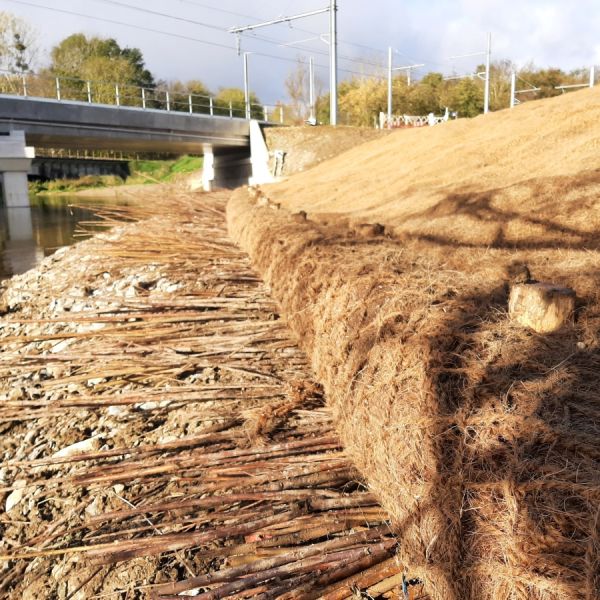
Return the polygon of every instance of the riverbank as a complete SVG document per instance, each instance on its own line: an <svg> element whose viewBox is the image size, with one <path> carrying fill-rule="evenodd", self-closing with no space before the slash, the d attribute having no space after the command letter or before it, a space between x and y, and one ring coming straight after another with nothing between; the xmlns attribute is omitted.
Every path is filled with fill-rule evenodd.
<svg viewBox="0 0 600 600"><path fill-rule="evenodd" d="M45 259L38 268L9 280L0 300L0 431L2 518L0 593L9 599L51 597L85 600L95 596L170 598L184 590L203 599L228 591L251 597L264 593L309 598L320 592L342 597L352 593L353 585L376 592L398 594L403 578L393 556L396 542L386 526L386 517L340 448L323 396L278 310L244 254L227 237L223 213L228 194L204 195L144 188L136 207L110 208L102 215L111 229Z"/></svg>

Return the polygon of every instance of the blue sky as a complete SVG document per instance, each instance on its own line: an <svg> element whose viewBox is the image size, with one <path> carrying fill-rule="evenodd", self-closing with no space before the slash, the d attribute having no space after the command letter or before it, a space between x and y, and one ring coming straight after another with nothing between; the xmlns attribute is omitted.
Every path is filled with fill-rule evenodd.
<svg viewBox="0 0 600 600"><path fill-rule="evenodd" d="M493 59L510 59L521 65L532 60L539 66L554 66L568 69L600 63L600 11L596 0L443 0L339 0L340 67L342 76L383 71L388 46L394 46L396 65L427 63L421 72L432 70L461 73L471 71L478 58L448 60L448 56L484 51L488 31L492 33ZM235 38L225 30L230 27L322 8L329 0L265 0L258 2L246 0L136 0L83 0L26 0L28 4L0 0L0 10L11 12L28 21L40 34L40 63L50 47L73 32L114 37L123 45L140 47L148 66L159 79L201 79L214 91L220 86L242 86L242 63L235 50ZM271 103L285 96L284 80L299 55L314 55L319 76L327 82L327 46L318 36L328 31L327 15L319 15L288 25L278 25L242 37L242 50L256 53L250 57L251 87L264 102ZM134 25L150 31L32 7L36 4ZM127 8L123 4L196 22L192 23ZM182 38L193 38L219 45L214 46ZM183 37L171 37L156 32L169 32Z"/></svg>

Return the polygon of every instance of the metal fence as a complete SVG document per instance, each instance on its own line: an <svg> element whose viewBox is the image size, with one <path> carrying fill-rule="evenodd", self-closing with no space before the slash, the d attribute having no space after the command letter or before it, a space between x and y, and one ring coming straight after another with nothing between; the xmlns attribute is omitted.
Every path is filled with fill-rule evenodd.
<svg viewBox="0 0 600 600"><path fill-rule="evenodd" d="M135 107L143 109L149 109L233 118L248 118L283 123L284 115L283 107L241 102L225 102L212 96L195 94L185 90L176 90L158 87L149 88L134 85L63 77L54 77L29 73L20 74L0 70L0 94L15 95L25 97L53 99L59 101L73 101L122 107Z"/></svg>

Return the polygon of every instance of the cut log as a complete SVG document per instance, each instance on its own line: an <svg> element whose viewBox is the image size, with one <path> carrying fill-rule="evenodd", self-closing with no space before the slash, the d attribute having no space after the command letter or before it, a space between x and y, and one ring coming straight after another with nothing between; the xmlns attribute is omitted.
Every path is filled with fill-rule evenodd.
<svg viewBox="0 0 600 600"><path fill-rule="evenodd" d="M535 282L533 283L523 283L512 286L509 299L509 313L512 319L524 326L532 329L538 333L551 333L557 331L573 320L576 294L572 289L543 282Z"/></svg>

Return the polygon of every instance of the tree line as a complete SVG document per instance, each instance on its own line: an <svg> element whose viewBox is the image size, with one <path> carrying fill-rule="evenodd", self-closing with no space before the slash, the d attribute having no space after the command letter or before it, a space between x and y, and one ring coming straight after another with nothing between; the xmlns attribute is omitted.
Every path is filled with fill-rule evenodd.
<svg viewBox="0 0 600 600"><path fill-rule="evenodd" d="M37 71L37 77L28 77L36 60L36 35L27 23L9 13L0 11L0 66L5 76L0 79L0 92L14 91L25 85L30 95L52 96L60 92L61 98L124 105L190 111L197 113L208 113L212 108L213 114L227 116L233 111L234 116L243 116L245 112L244 91L236 87L221 88L214 94L201 80L177 81L159 80L147 69L141 49L123 47L114 39L76 33L67 37L51 49L45 66ZM484 112L484 80L476 74L471 77L456 79L449 78L438 72L430 72L410 85L404 75L394 76L393 83L393 115L413 115L442 114L447 108L461 117L473 117ZM589 76L588 69L566 71L556 68L539 68L532 64L519 68L508 60L492 63L490 77L490 107L492 111L507 108L510 102L510 81L513 70L518 76L518 89L536 89L518 94L519 102L558 95L563 92L557 86L587 83ZM373 126L380 112L387 112L387 81L383 67L381 76L357 76L341 81L338 88L339 120L343 125ZM287 101L279 103L286 122L303 123L309 116L308 98L309 94L308 65L300 58L286 79ZM317 122L329 123L329 94L323 92L324 83L317 79L315 89ZM253 92L250 97L252 117L264 118L259 99ZM475 73L483 73L484 67L480 64Z"/></svg>
<svg viewBox="0 0 600 600"><path fill-rule="evenodd" d="M472 77L450 78L438 72L429 72L417 81L412 81L410 85L405 75L394 76L392 82L392 111L394 115L414 115L443 114L447 108L461 117L474 117L482 113L484 108L484 79L476 73L484 74L485 65L479 65ZM585 68L567 71L556 68L540 68L531 63L519 68L509 60L493 61L490 70L490 111L501 110L510 107L511 77L513 70L517 76L517 99L520 103L559 95L564 92L557 86L584 84L589 83L589 69ZM387 113L388 81L382 70L382 76L358 76L342 81L338 88L338 120L341 124L360 126L373 126L380 112ZM298 64L285 81L290 103L287 108L290 118L299 122L308 116L308 72L305 62L299 59ZM329 123L330 94L319 94L316 104L316 114L318 122ZM322 89L323 83L317 80L316 89Z"/></svg>

